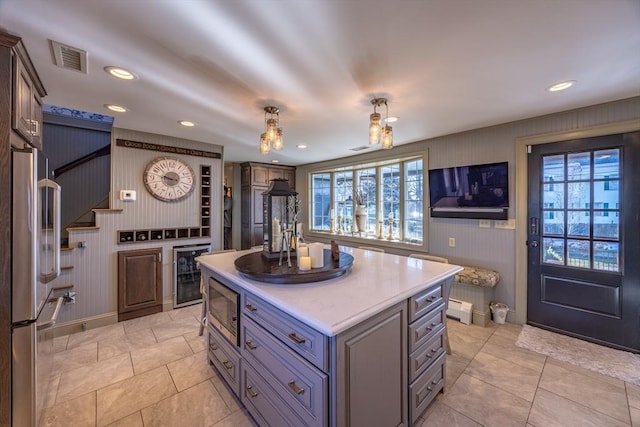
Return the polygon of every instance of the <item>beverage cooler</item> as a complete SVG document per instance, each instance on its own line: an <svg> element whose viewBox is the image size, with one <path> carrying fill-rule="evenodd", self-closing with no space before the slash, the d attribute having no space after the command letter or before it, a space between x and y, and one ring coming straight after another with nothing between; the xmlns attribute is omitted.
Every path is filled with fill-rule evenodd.
<svg viewBox="0 0 640 427"><path fill-rule="evenodd" d="M174 247L173 254L174 276L174 308L196 304L202 302L202 296L200 288L200 280L201 274L196 261L197 257L205 253L210 252L210 245L205 245L197 246L188 246Z"/></svg>

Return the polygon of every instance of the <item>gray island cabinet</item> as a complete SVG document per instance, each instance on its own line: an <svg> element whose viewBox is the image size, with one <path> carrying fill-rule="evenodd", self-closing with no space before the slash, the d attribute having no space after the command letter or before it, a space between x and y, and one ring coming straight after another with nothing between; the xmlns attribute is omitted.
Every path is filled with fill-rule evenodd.
<svg viewBox="0 0 640 427"><path fill-rule="evenodd" d="M230 324L237 329L237 338L227 338L219 329L219 322L211 321L218 301L208 303L208 358L260 426L411 426L445 385L446 355L444 341L445 321L443 288L461 267L399 256L350 248L340 248L354 256L353 269L344 276L326 281L292 285L268 284L245 278L235 270L234 259L251 251L221 253L199 257L205 283L216 282L228 288L237 298L238 311L235 317L227 315Z"/></svg>

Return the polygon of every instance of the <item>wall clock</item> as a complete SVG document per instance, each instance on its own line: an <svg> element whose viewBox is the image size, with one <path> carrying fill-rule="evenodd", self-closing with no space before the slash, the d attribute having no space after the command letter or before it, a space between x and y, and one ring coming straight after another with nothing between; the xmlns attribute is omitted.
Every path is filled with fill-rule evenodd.
<svg viewBox="0 0 640 427"><path fill-rule="evenodd" d="M176 158L164 157L158 157L149 162L144 171L143 178L145 186L152 196L160 200L168 202L176 202L184 199L189 196L195 187L195 176L191 167L183 161Z"/></svg>

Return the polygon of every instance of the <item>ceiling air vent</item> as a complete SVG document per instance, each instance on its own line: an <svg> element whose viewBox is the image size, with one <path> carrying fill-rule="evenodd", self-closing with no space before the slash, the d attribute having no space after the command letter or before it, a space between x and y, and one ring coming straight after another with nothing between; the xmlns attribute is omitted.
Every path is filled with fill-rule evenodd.
<svg viewBox="0 0 640 427"><path fill-rule="evenodd" d="M356 147L349 149L352 151L356 151L354 152L365 150L370 148L370 146L366 145L361 146Z"/></svg>
<svg viewBox="0 0 640 427"><path fill-rule="evenodd" d="M83 50L57 42L50 40L54 58L55 65L65 69L73 70L87 74L87 52Z"/></svg>

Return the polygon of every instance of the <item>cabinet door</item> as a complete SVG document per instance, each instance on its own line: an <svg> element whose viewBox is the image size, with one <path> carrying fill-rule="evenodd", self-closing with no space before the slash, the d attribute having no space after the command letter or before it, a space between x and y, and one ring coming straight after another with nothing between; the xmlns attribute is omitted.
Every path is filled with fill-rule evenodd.
<svg viewBox="0 0 640 427"><path fill-rule="evenodd" d="M120 321L155 313L162 311L163 294L162 289L162 265L161 260L162 248L141 249L143 250L122 251L118 252L118 320Z"/></svg>
<svg viewBox="0 0 640 427"><path fill-rule="evenodd" d="M13 122L13 126L17 133L21 135L27 142L31 142L32 136L32 126L31 122L32 106L32 84L29 75L18 58L14 56L15 67L14 77Z"/></svg>
<svg viewBox="0 0 640 427"><path fill-rule="evenodd" d="M262 166L251 166L252 173L251 171L252 179L252 184L257 185L269 185L269 168Z"/></svg>
<svg viewBox="0 0 640 427"><path fill-rule="evenodd" d="M407 425L408 415L407 364L407 320L406 305L402 302L342 334L337 337L336 352L335 359L337 363L336 371L337 385L336 395L332 398L332 405L335 409L332 425L339 427L354 426L394 426Z"/></svg>
<svg viewBox="0 0 640 427"><path fill-rule="evenodd" d="M42 124L43 120L41 99L39 97L34 91L32 95L31 110L31 144L36 148L42 150Z"/></svg>

